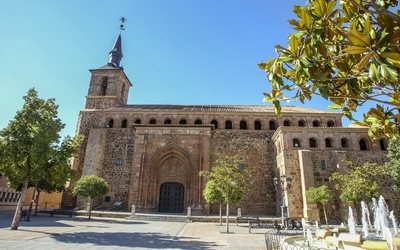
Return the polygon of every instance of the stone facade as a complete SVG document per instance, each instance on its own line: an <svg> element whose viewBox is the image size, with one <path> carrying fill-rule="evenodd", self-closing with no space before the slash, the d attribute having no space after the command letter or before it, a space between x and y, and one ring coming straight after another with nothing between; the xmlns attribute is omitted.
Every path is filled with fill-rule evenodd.
<svg viewBox="0 0 400 250"><path fill-rule="evenodd" d="M198 175L199 171L212 169L215 163L216 154L234 155L245 160L245 167L256 172L252 179L253 190L244 192L242 202L231 209L233 215L240 206L242 214L265 215L279 215L282 202L282 194L273 186L273 178L285 174L293 179L292 188L285 192L285 202L289 208L289 216L318 219L321 214L316 204L308 204L305 200L304 191L311 187L325 184L332 187L328 180L329 176L336 171L341 171L343 164L342 160L350 160L360 163L367 161L381 163L386 161L386 141L370 141L365 128L342 128L341 113L290 106L282 106L282 116L277 116L272 106L228 105L130 105L127 98L131 84L121 67L109 64L95 70L91 70L92 75L85 108L80 112L76 132L85 136L84 142L72 162L72 166L81 175L95 174L103 178L109 183L110 193L103 197L95 200L94 207L111 208L116 201L121 202L126 209L135 204L137 211L165 211L172 203L184 209L191 206L193 213L212 214L218 213L218 206L207 204L202 196L207 180ZM340 220L346 216L343 205L338 198L328 209L331 217ZM399 197L391 191L390 182L384 184L384 194L392 208L398 205ZM83 206L86 201L80 197L75 201L71 194L72 183L64 198L65 203L76 202L78 206ZM175 188L175 195L168 196L171 188Z"/></svg>

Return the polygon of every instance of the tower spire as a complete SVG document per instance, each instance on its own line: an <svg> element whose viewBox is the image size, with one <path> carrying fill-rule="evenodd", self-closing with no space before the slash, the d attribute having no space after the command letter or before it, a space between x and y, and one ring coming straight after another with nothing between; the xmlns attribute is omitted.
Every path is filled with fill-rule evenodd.
<svg viewBox="0 0 400 250"><path fill-rule="evenodd" d="M125 29L124 27L124 23L127 19L123 17L120 18L121 23L119 29L120 29L120 33L117 38L114 44L112 49L109 54L109 61L108 65L111 66L120 68L120 62L123 56L122 51L121 32Z"/></svg>

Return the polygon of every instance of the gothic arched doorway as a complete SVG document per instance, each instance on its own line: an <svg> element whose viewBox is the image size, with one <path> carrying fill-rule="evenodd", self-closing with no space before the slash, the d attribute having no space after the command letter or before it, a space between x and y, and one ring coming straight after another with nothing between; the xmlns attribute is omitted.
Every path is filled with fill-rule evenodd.
<svg viewBox="0 0 400 250"><path fill-rule="evenodd" d="M159 212L181 213L183 212L184 200L184 187L182 184L178 183L172 183L168 182L161 185L160 191L159 208Z"/></svg>

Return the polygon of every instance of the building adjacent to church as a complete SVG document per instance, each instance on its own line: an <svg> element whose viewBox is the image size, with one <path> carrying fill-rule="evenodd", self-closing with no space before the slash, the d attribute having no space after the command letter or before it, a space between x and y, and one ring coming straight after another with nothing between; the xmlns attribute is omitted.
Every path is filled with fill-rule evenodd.
<svg viewBox="0 0 400 250"><path fill-rule="evenodd" d="M135 204L137 211L172 212L182 213L190 206L194 212L204 214L217 213L217 207L206 203L202 195L207 179L198 175L199 171L212 169L216 158L215 154L234 155L245 160L245 167L254 170L257 174L252 178L253 190L244 192L242 203L238 204L243 214L264 215L279 215L282 198L280 191L275 189L272 179L283 174L293 179L292 187L285 192L285 200L291 217L319 217L317 206L306 202L304 191L311 187L326 184L333 188L328 179L333 172L342 171L343 160L350 160L359 163L367 161L382 164L386 161L386 141L371 141L365 128L355 127L342 127L341 113L291 106L282 106L282 116L276 116L273 106L229 105L143 105L128 104L128 95L130 88L135 88L119 63L122 58L121 36L119 35L110 53L110 60L105 66L90 71L91 75L85 108L80 112L76 132L85 136L84 142L73 161L72 166L81 175L97 175L103 178L109 183L110 191L106 196L96 200L96 207L111 208L115 202L121 202L127 209ZM390 208L400 207L399 196L392 192L390 183L385 183L383 192ZM338 198L328 209L329 217L340 219L346 211L345 205ZM86 202L82 197L75 200L68 193L64 197L64 204L77 203L78 207Z"/></svg>

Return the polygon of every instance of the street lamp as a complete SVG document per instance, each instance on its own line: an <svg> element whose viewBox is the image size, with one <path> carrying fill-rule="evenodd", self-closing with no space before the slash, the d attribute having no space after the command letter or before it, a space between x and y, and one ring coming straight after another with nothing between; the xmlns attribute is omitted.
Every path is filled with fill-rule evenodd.
<svg viewBox="0 0 400 250"><path fill-rule="evenodd" d="M282 203L281 210L282 226L287 228L287 223L285 223L285 219L289 218L288 217L288 210L286 205L285 204L285 191L290 189L292 183L292 179L290 177L286 177L283 173L280 177L281 178L274 177L276 178L273 178L274 185L276 189L280 189L282 194ZM286 181L286 186L285 184Z"/></svg>

